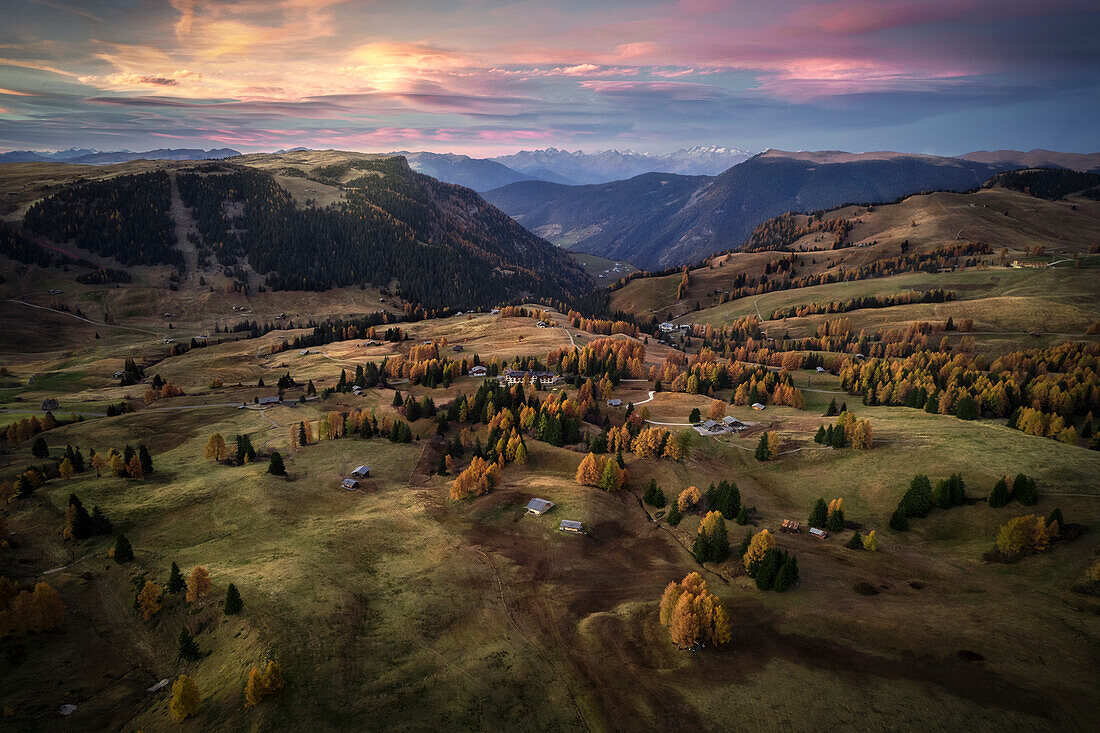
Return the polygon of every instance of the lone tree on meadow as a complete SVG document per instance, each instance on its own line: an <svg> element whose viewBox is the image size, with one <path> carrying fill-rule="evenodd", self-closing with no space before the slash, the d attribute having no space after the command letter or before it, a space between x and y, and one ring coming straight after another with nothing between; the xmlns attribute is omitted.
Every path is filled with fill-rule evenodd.
<svg viewBox="0 0 1100 733"><path fill-rule="evenodd" d="M142 589L138 594L137 599L137 607L142 616L145 621L149 621L161 610L161 601L162 595L160 586L152 581L146 581Z"/></svg>
<svg viewBox="0 0 1100 733"><path fill-rule="evenodd" d="M48 447L44 438L40 436L35 439L32 445L32 455L37 458L48 458L49 454Z"/></svg>
<svg viewBox="0 0 1100 733"><path fill-rule="evenodd" d="M166 588L169 593L177 593L183 590L186 586L185 580L176 562L173 562L171 566L170 575Z"/></svg>
<svg viewBox="0 0 1100 733"><path fill-rule="evenodd" d="M204 454L205 458L220 462L226 458L228 454L224 437L219 433L215 433L210 436L206 445Z"/></svg>
<svg viewBox="0 0 1100 733"><path fill-rule="evenodd" d="M223 610L225 615L234 615L240 612L243 607L243 601L235 584L229 583L226 594Z"/></svg>
<svg viewBox="0 0 1100 733"><path fill-rule="evenodd" d="M185 661L197 661L202 655L200 650L193 636L185 626L181 631L178 642L178 657Z"/></svg>
<svg viewBox="0 0 1100 733"><path fill-rule="evenodd" d="M197 714L201 700L201 695L198 686L188 675L181 675L173 684L170 711L173 719L179 722Z"/></svg>
<svg viewBox="0 0 1100 733"><path fill-rule="evenodd" d="M187 578L186 583L187 588L186 599L189 602L195 602L208 593L212 587L212 582L208 572L203 566L197 565L193 569Z"/></svg>
<svg viewBox="0 0 1100 733"><path fill-rule="evenodd" d="M268 470L268 474L279 476L285 476L286 472L283 460L281 455L278 451L274 451L271 455Z"/></svg>
<svg viewBox="0 0 1100 733"><path fill-rule="evenodd" d="M823 528L826 524L828 513L828 507L823 498L819 498L814 505L809 516L808 523L811 527Z"/></svg>
<svg viewBox="0 0 1100 733"><path fill-rule="evenodd" d="M113 554L113 558L116 563L121 564L129 563L134 559L134 555L132 547L125 535L119 535L116 541Z"/></svg>

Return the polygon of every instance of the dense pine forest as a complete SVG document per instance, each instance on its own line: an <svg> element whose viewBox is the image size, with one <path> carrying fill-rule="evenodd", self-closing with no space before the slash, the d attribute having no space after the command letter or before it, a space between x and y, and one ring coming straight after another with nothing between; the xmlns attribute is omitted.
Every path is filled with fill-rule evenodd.
<svg viewBox="0 0 1100 733"><path fill-rule="evenodd" d="M78 247L113 257L126 266L163 264L183 266L182 254L175 247L174 225L170 213L171 196L169 176L164 170L134 175L121 176L107 180L85 182L69 186L30 207L24 219L25 230L60 243L74 242Z"/></svg>

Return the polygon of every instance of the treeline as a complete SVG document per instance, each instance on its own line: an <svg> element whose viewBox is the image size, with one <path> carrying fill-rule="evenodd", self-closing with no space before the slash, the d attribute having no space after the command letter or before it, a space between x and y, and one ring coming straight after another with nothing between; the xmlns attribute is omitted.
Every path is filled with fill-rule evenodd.
<svg viewBox="0 0 1100 733"><path fill-rule="evenodd" d="M114 258L126 266L168 264L183 267L183 255L176 249L174 224L170 214L171 197L169 176L164 170L74 184L31 206L24 217L24 227L29 231L61 243L72 241L79 247Z"/></svg>
<svg viewBox="0 0 1100 733"><path fill-rule="evenodd" d="M769 320L824 314L841 313L856 310L882 308L911 304L948 302L956 299L956 292L937 289L925 291L913 291L906 293L891 295L877 295L863 296L841 301L834 301L823 304L813 303L774 309Z"/></svg>
<svg viewBox="0 0 1100 733"><path fill-rule="evenodd" d="M992 186L998 185L1044 199L1053 200L1061 199L1072 193L1082 192L1089 198L1097 198L1100 193L1100 174L1059 169L1035 168L1000 173L990 179L987 185Z"/></svg>
<svg viewBox="0 0 1100 733"><path fill-rule="evenodd" d="M929 413L952 414L964 419L981 417L1010 418L1009 426L1072 443L1079 437L1071 423L1082 416L1091 429L1091 416L1100 406L1100 376L1097 372L1100 343L1066 342L1044 348L1010 352L987 364L985 357L966 352L920 351L904 359L883 360L873 359L848 363L840 371L842 388L852 394L862 395L866 404L901 406L923 409Z"/></svg>

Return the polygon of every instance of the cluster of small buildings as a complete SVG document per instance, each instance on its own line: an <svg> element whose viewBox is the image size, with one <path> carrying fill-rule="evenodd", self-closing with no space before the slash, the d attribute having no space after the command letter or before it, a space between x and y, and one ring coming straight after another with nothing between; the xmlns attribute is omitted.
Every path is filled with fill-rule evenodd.
<svg viewBox="0 0 1100 733"><path fill-rule="evenodd" d="M343 488L350 491L354 491L360 489L360 483L359 479L365 478L369 478L370 474L370 468L364 464L351 471L350 477L343 479L341 484Z"/></svg>
<svg viewBox="0 0 1100 733"><path fill-rule="evenodd" d="M507 386L512 386L523 383L526 380L543 387L553 386L561 381L560 375L546 371L527 371L512 369L505 369L502 380ZM471 368L471 376L473 371Z"/></svg>
<svg viewBox="0 0 1100 733"><path fill-rule="evenodd" d="M533 498L528 503L525 508L528 514L532 514L536 516L541 516L549 511L555 504L551 501L539 498ZM583 523L579 521L562 519L558 530L579 534L583 534Z"/></svg>
<svg viewBox="0 0 1100 733"><path fill-rule="evenodd" d="M664 333L671 333L677 331L684 332L690 330L691 326L687 324L682 324L678 325L671 322L664 322L659 324L660 331Z"/></svg>
<svg viewBox="0 0 1100 733"><path fill-rule="evenodd" d="M747 427L743 422L731 416L727 416L718 421L711 419L706 420L694 426L695 431L701 435L705 436L729 433L734 432L740 432Z"/></svg>

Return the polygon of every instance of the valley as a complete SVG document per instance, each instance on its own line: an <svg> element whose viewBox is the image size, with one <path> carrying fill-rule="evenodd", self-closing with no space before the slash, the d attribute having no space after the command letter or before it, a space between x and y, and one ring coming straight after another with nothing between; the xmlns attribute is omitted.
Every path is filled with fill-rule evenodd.
<svg viewBox="0 0 1100 733"><path fill-rule="evenodd" d="M408 729L691 730L739 727L808 729L824 723L886 729L1085 730L1100 712L1096 658L1100 632L1097 359L1100 355L1100 209L1084 188L1049 201L1021 191L1016 178L979 180L971 193L910 194L901 200L771 216L710 248L688 268L646 274L621 255L565 254L466 189L413 173L401 158L329 151L297 151L210 162L130 162L108 167L16 162L0 166L7 237L0 249L0 413L4 599L0 703L14 729ZM661 593L696 572L729 617L729 640L675 641ZM16 626L15 596L45 582L65 606L56 629L36 631ZM1045 546L1000 552L1003 527L1022 515L1060 524ZM797 559L797 580L773 587L748 543L766 530L775 548ZM79 225L103 211L136 222L142 248ZM182 724L173 721L171 684L183 673L197 684L202 702ZM254 705L246 695L250 671L276 661L285 684ZM108 518L111 531L74 538L75 497ZM147 176L148 209L108 202L133 174ZM173 562L186 575L203 566L213 586L201 594L170 590ZM963 500L949 502L938 483L959 475ZM928 477L928 507L902 511L921 491L918 476ZM149 586L160 601L147 619L139 595ZM720 521L726 547L699 540ZM229 613L228 584L238 589L244 608ZM544 515L526 511L535 497L554 503ZM816 518L819 498L842 511ZM185 630L199 653L181 657ZM130 446L136 462L110 463ZM582 476L590 456L601 475Z"/></svg>

